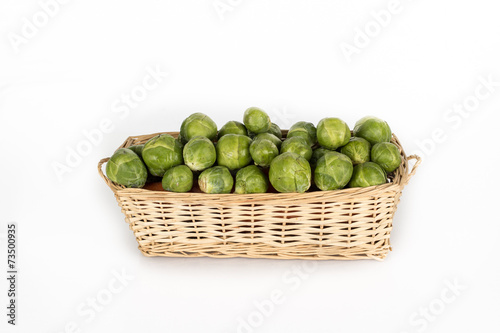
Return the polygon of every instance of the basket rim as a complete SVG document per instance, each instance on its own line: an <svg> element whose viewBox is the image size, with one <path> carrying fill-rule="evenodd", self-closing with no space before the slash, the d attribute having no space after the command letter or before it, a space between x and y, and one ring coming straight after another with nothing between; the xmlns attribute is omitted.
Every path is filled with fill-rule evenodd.
<svg viewBox="0 0 500 333"><path fill-rule="evenodd" d="M394 193L402 191L407 184L421 162L421 158L416 155L407 156L397 136L393 132L391 140L399 149L402 157L402 163L394 173L393 179L390 183L362 188L349 188L327 191L316 191L301 193L267 193L245 194L230 193L228 194L213 194L186 192L187 193L178 193L166 191L159 191L140 188L127 188L111 181L102 171L102 166L110 159L109 157L101 159L98 163L98 172L113 192L117 195L139 195L143 197L163 199L168 199L172 201L196 201L196 199L205 201L238 202L267 201L265 202L277 200L280 201L302 199L312 199L316 198L320 201L327 196L329 200L336 197L342 197L343 200L350 197L355 198L359 200L359 196L379 196L385 193L390 192ZM155 136L162 134L169 134L176 137L180 132L160 132L146 135L129 136L117 149L121 148L125 148L142 141L146 141ZM409 161L413 159L417 160L410 171L409 167ZM289 131L283 130L284 135Z"/></svg>

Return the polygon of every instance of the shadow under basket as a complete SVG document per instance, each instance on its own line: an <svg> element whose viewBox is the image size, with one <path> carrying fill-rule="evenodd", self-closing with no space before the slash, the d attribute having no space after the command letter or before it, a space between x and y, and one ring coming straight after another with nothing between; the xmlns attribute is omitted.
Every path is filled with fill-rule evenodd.
<svg viewBox="0 0 500 333"><path fill-rule="evenodd" d="M224 194L182 193L124 187L109 180L103 172L102 167L110 158L102 159L98 164L99 173L114 194L139 245L139 249L145 256L191 257L231 257L326 260L331 259L345 260L368 259L383 260L391 249L390 240L393 217L403 189L415 172L421 161L420 157L414 155L407 157L397 137L393 134L392 141L401 151L402 163L396 171L389 175L390 183L364 188L352 188L330 191L316 191L301 193ZM160 132L155 134L129 137L119 148L145 143ZM413 159L417 160L410 172L409 161ZM177 138L178 132L166 132Z"/></svg>

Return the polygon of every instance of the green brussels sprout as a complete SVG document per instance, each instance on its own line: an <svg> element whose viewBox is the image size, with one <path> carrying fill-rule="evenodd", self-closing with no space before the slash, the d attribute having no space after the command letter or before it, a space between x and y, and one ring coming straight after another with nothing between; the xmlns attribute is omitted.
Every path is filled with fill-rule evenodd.
<svg viewBox="0 0 500 333"><path fill-rule="evenodd" d="M249 147L252 141L249 137L243 135L233 134L228 134L221 137L216 146L217 157L217 161L218 165L227 167L231 170L235 170L243 167L251 163L252 159L250 154Z"/></svg>
<svg viewBox="0 0 500 333"><path fill-rule="evenodd" d="M290 130L287 134L287 139L290 138L295 137L299 137L305 140L308 145L312 146L315 144L314 143L311 138L306 129L302 128L298 128L291 131Z"/></svg>
<svg viewBox="0 0 500 333"><path fill-rule="evenodd" d="M144 162L153 176L163 177L164 173L170 168L183 163L182 151L183 149L181 143L169 134L161 134L152 138L145 144L142 154Z"/></svg>
<svg viewBox="0 0 500 333"><path fill-rule="evenodd" d="M230 121L220 128L218 135L219 140L223 135L230 134L234 134L247 135L247 130L244 124L241 123L237 121Z"/></svg>
<svg viewBox="0 0 500 333"><path fill-rule="evenodd" d="M274 158L279 155L279 151L275 144L269 140L265 139L258 140L254 140L250 145L249 151L254 162L258 165L262 167L268 167Z"/></svg>
<svg viewBox="0 0 500 333"><path fill-rule="evenodd" d="M317 138L318 142L322 147L334 150L347 144L351 138L351 134L350 130L348 126L345 122L338 118L324 118L318 123L317 130Z"/></svg>
<svg viewBox="0 0 500 333"><path fill-rule="evenodd" d="M270 133L266 132L267 133L261 133L255 136L253 139L255 141L263 139L268 140L274 143L279 150L280 148L282 143L281 139Z"/></svg>
<svg viewBox="0 0 500 333"><path fill-rule="evenodd" d="M267 132L271 127L271 120L266 112L256 107L249 107L244 113L244 123L249 131L257 134Z"/></svg>
<svg viewBox="0 0 500 333"><path fill-rule="evenodd" d="M144 148L144 144L140 144L142 145L134 145L127 148L135 152L139 157L144 164L144 161L142 157L142 152ZM154 176L149 173L147 178L146 183L161 182L162 178L163 177L160 177Z"/></svg>
<svg viewBox="0 0 500 333"><path fill-rule="evenodd" d="M193 174L190 168L185 165L178 165L167 170L164 175L162 181L162 186L164 190L168 191L181 193L191 191L193 184Z"/></svg>
<svg viewBox="0 0 500 333"><path fill-rule="evenodd" d="M262 193L267 193L269 183L266 175L257 166L253 165L249 165L239 170L236 174L235 189L235 193L239 194Z"/></svg>
<svg viewBox="0 0 500 333"><path fill-rule="evenodd" d="M362 138L356 137L352 137L349 142L349 143L342 147L340 151L343 154L347 155L352 161L353 165L364 163L370 161L370 157L371 145L368 141Z"/></svg>
<svg viewBox="0 0 500 333"><path fill-rule="evenodd" d="M384 184L387 182L387 175L385 171L377 164L373 162L368 162L356 165L353 170L353 174L351 179L348 186L352 188L357 187L366 187Z"/></svg>
<svg viewBox="0 0 500 333"><path fill-rule="evenodd" d="M217 126L211 118L201 112L192 114L182 122L180 130L180 139L181 143L185 144L192 138L196 136L202 136L206 137L212 141L216 140L217 134Z"/></svg>
<svg viewBox="0 0 500 333"><path fill-rule="evenodd" d="M314 173L314 181L317 187L321 190L334 190L344 188L349 182L353 173L353 165L349 157L340 153L332 151L324 154L317 162Z"/></svg>
<svg viewBox="0 0 500 333"><path fill-rule="evenodd" d="M298 154L291 152L285 152L274 159L271 163L269 171L269 179L274 188L279 192L286 193L294 192L299 193L303 193L307 191L311 185L311 169L308 161Z"/></svg>
<svg viewBox="0 0 500 333"><path fill-rule="evenodd" d="M402 161L400 152L396 145L389 142L382 142L374 145L371 151L372 161L378 164L388 173L392 172L397 169L400 165Z"/></svg>
<svg viewBox="0 0 500 333"><path fill-rule="evenodd" d="M287 152L291 152L296 153L304 158L309 161L312 156L312 147L308 144L306 140L300 137L292 137L285 140L282 144L280 152L282 154Z"/></svg>
<svg viewBox="0 0 500 333"><path fill-rule="evenodd" d="M142 152L144 148L144 144L140 144L142 145L136 145L130 146L127 148L131 150L138 155L141 159L142 161Z"/></svg>
<svg viewBox="0 0 500 333"><path fill-rule="evenodd" d="M194 137L184 146L183 153L184 162L191 170L196 171L201 171L206 169L212 166L216 161L216 150L214 145L212 141L205 137L197 136L199 137Z"/></svg>
<svg viewBox="0 0 500 333"><path fill-rule="evenodd" d="M137 145L129 146L128 148L137 154L143 163L144 163L144 161L142 157L142 152L144 148L144 144L140 144L142 145ZM160 177L154 176L149 173L148 174L146 182L147 183L160 182L162 178L163 177Z"/></svg>
<svg viewBox="0 0 500 333"><path fill-rule="evenodd" d="M182 146L189 141L184 139L183 139L182 135L179 131L179 133L176 140L180 143L181 143Z"/></svg>
<svg viewBox="0 0 500 333"><path fill-rule="evenodd" d="M268 133L270 133L276 136L277 138L282 139L282 132L280 128L277 124L273 123L271 123L271 126L269 130L268 129Z"/></svg>
<svg viewBox="0 0 500 333"><path fill-rule="evenodd" d="M313 123L302 121L300 121L291 126L291 127L287 135L287 138L295 136L301 136L305 138L304 133L305 132L307 133L309 138L307 141L312 145L314 145L317 141L317 132L316 128Z"/></svg>
<svg viewBox="0 0 500 333"><path fill-rule="evenodd" d="M114 182L126 186L126 187L139 188L144 186L148 175L146 167L138 155L128 148L120 148L115 152L107 163L106 170L107 177Z"/></svg>
<svg viewBox="0 0 500 333"><path fill-rule="evenodd" d="M204 170L199 176L198 181L200 189L203 193L213 194L230 193L232 189L234 182L233 177L230 172L228 168L224 166L217 166Z"/></svg>
<svg viewBox="0 0 500 333"><path fill-rule="evenodd" d="M315 166L316 165L318 160L324 155L329 152L333 152L333 150L331 150L321 147L320 147L313 150L312 156L309 162L310 162L311 166Z"/></svg>
<svg viewBox="0 0 500 333"><path fill-rule="evenodd" d="M277 137L281 142L281 138L283 137L281 129L276 124L272 123L271 122L271 126L269 130L263 133L266 133L271 134ZM259 134L264 134L262 133L255 133L248 130L247 131L247 136L248 136L253 139Z"/></svg>
<svg viewBox="0 0 500 333"><path fill-rule="evenodd" d="M357 121L353 130L353 135L357 137L361 137L369 141L371 145L381 142L390 142L392 135L391 129L388 124L384 121L378 118L372 116L368 116L361 119Z"/></svg>

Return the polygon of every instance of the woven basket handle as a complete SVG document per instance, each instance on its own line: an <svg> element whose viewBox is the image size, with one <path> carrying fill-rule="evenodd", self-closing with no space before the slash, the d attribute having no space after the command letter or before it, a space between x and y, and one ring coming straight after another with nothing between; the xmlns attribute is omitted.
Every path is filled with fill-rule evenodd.
<svg viewBox="0 0 500 333"><path fill-rule="evenodd" d="M109 156L108 158L104 158L99 161L98 164L98 171L100 175L108 185L108 186L110 185L110 181L104 174L102 168L103 164L109 161L110 160Z"/></svg>
<svg viewBox="0 0 500 333"><path fill-rule="evenodd" d="M410 179L414 176L418 167L421 163L422 159L417 155L412 155L407 158L408 161L412 160L416 160L416 161L411 170L411 172L406 175L403 183L406 185L408 184Z"/></svg>

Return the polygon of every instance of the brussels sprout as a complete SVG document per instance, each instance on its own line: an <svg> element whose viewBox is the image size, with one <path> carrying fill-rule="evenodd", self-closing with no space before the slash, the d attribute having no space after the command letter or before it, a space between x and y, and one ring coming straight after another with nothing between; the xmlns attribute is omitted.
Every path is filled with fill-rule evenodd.
<svg viewBox="0 0 500 333"><path fill-rule="evenodd" d="M347 144L352 135L348 126L345 122L338 118L324 118L318 123L317 130L317 138L318 142L322 147L334 150Z"/></svg>
<svg viewBox="0 0 500 333"><path fill-rule="evenodd" d="M372 161L378 164L388 173L392 172L397 169L400 165L402 161L400 152L396 145L388 142L382 142L374 145L371 151Z"/></svg>
<svg viewBox="0 0 500 333"><path fill-rule="evenodd" d="M316 128L313 123L304 121L300 121L298 122L297 122L291 126L290 130L299 129L297 128L302 128L306 129L309 134L313 140L314 142L316 138Z"/></svg>
<svg viewBox="0 0 500 333"><path fill-rule="evenodd" d="M244 123L248 130L256 134L261 133L267 132L271 127L271 122L268 114L264 111L256 107L250 107L245 111L244 116Z"/></svg>
<svg viewBox="0 0 500 333"><path fill-rule="evenodd" d="M162 186L166 191L177 192L181 193L191 191L193 184L193 174L190 168L185 165L178 165L167 170L164 175L162 181Z"/></svg>
<svg viewBox="0 0 500 333"><path fill-rule="evenodd" d="M387 175L385 171L377 164L373 162L367 162L365 163L356 165L353 170L353 174L350 182L349 183L349 187L365 187L379 185L387 183Z"/></svg>
<svg viewBox="0 0 500 333"><path fill-rule="evenodd" d="M286 193L291 192L303 193L307 191L311 185L311 169L308 161L298 154L291 152L285 152L274 159L271 163L269 173L269 179L274 188L278 191Z"/></svg>
<svg viewBox="0 0 500 333"><path fill-rule="evenodd" d="M220 138L216 146L217 157L217 161L218 165L225 166L231 170L235 170L243 167L251 163L252 159L250 154L249 147L252 141L249 137L243 135L233 134L227 134Z"/></svg>
<svg viewBox="0 0 500 333"><path fill-rule="evenodd" d="M191 170L196 171L201 171L210 167L215 163L216 159L216 150L214 145L212 141L205 137L197 136L199 137L194 137L184 146L183 153L184 162Z"/></svg>
<svg viewBox="0 0 500 333"><path fill-rule="evenodd" d="M120 148L115 152L107 163L106 170L107 177L114 182L129 187L142 187L145 185L147 177L148 176L146 167L136 153L127 148Z"/></svg>
<svg viewBox="0 0 500 333"><path fill-rule="evenodd" d="M235 193L241 194L258 193L266 193L268 189L268 181L267 177L257 166L253 165L249 165L239 170L236 175L235 188Z"/></svg>
<svg viewBox="0 0 500 333"><path fill-rule="evenodd" d="M255 141L263 139L268 140L274 143L279 150L280 148L282 143L281 139L280 139L274 135L266 132L267 133L261 133L255 136L253 139Z"/></svg>
<svg viewBox="0 0 500 333"><path fill-rule="evenodd" d="M216 140L217 134L217 126L213 120L205 114L201 113L192 114L182 122L180 130L180 139L181 143L185 144L192 138L196 136L202 136L206 137L212 141Z"/></svg>
<svg viewBox="0 0 500 333"><path fill-rule="evenodd" d="M181 143L182 146L189 141L184 139L183 140L182 133L179 132L179 133L176 140L180 143Z"/></svg>
<svg viewBox="0 0 500 333"><path fill-rule="evenodd" d="M182 164L183 160L182 153L182 144L169 134L161 134L152 138L145 144L142 154L144 162L153 176L163 177L165 171L174 166Z"/></svg>
<svg viewBox="0 0 500 333"><path fill-rule="evenodd" d="M314 148L312 156L309 162L310 162L311 166L315 166L316 165L318 160L324 155L329 152L331 152L333 151L325 148L320 147L315 149Z"/></svg>
<svg viewBox="0 0 500 333"><path fill-rule="evenodd" d="M305 158L306 160L310 160L312 156L312 149L310 145L306 142L306 140L300 137L293 137L286 139L282 144L280 152L282 154L287 152L291 152L296 153L301 156Z"/></svg>
<svg viewBox="0 0 500 333"><path fill-rule="evenodd" d="M357 137L361 137L369 141L371 145L381 142L390 142L392 135L391 129L388 124L384 121L378 118L372 116L368 116L363 118L356 122L355 126L353 130L353 135Z"/></svg>
<svg viewBox="0 0 500 333"><path fill-rule="evenodd" d="M272 123L271 122L271 126L269 130L263 133L266 133L271 134L277 137L281 142L281 138L283 137L281 129L276 124ZM262 133L255 133L248 130L247 131L247 136L248 136L253 139L259 134L264 134Z"/></svg>
<svg viewBox="0 0 500 333"><path fill-rule="evenodd" d="M308 133L309 140L306 140L312 145L314 145L317 141L317 133L316 128L312 123L303 121L300 121L291 126L291 127L288 133L287 138L295 136L301 136L305 138L306 138L303 133L304 132Z"/></svg>
<svg viewBox="0 0 500 333"><path fill-rule="evenodd" d="M370 156L371 144L366 140L362 138L356 137L352 137L347 145L343 146L340 151L343 154L347 155L352 161L353 165L364 163L370 161Z"/></svg>
<svg viewBox="0 0 500 333"><path fill-rule="evenodd" d="M279 155L278 149L274 143L269 140L265 139L259 139L261 140L256 140L251 143L249 150L252 158L255 163L256 164L262 167L268 167L274 158Z"/></svg>
<svg viewBox="0 0 500 333"><path fill-rule="evenodd" d="M198 182L201 192L212 194L229 193L231 192L234 182L233 178L228 168L223 166L217 166L204 170L199 176Z"/></svg>
<svg viewBox="0 0 500 333"><path fill-rule="evenodd" d="M269 130L268 129L268 133L270 133L276 136L277 138L282 139L282 132L280 128L277 124L273 123L271 123L271 126Z"/></svg>
<svg viewBox="0 0 500 333"><path fill-rule="evenodd" d="M314 143L311 138L306 129L302 128L298 128L296 129L287 133L287 138L298 137L299 137L305 140L308 145L312 146L315 144Z"/></svg>
<svg viewBox="0 0 500 333"><path fill-rule="evenodd" d="M223 135L230 134L234 134L247 135L247 130L244 124L241 123L237 121L228 121L219 131L218 136L219 140Z"/></svg>
<svg viewBox="0 0 500 333"><path fill-rule="evenodd" d="M314 181L317 187L321 190L334 190L344 188L349 182L353 173L353 165L349 157L340 153L331 151L326 153L317 161L317 165L314 172Z"/></svg>
<svg viewBox="0 0 500 333"><path fill-rule="evenodd" d="M142 145L134 145L127 148L131 150L135 153L142 159L142 152L144 148L144 144L140 144Z"/></svg>
<svg viewBox="0 0 500 333"><path fill-rule="evenodd" d="M127 148L135 152L139 157L144 164L144 161L142 157L142 152L144 148L144 144L140 144L142 145L134 145ZM161 182L161 177L154 176L149 173L147 178L146 183Z"/></svg>

